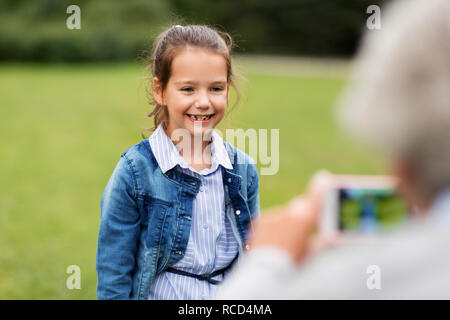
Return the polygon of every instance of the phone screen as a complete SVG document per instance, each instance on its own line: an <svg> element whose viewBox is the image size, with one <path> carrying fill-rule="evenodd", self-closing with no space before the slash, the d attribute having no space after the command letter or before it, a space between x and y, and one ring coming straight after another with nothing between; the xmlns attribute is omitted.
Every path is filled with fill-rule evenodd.
<svg viewBox="0 0 450 320"><path fill-rule="evenodd" d="M361 189L343 188L339 190L339 229L341 230L368 233L381 230L388 230L401 224L406 219L406 206L403 200L396 196L394 189Z"/></svg>

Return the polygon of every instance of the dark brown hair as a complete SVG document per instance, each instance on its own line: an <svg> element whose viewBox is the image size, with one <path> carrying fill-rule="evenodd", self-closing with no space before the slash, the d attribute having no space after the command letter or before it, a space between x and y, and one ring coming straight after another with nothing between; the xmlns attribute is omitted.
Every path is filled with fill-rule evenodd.
<svg viewBox="0 0 450 320"><path fill-rule="evenodd" d="M236 105L239 100L240 92L234 80L236 75L232 70L231 59L231 50L233 46L233 42L231 37L228 33L219 31L207 26L199 25L192 25L184 26L176 25L158 35L154 41L152 52L150 59L150 66L152 77L157 77L161 85L161 90L164 91L167 85L171 75L171 68L172 62L176 55L187 47L192 47L205 49L222 55L226 61L227 69L227 81L235 89L237 96ZM155 107L148 115L148 117L154 117L154 127L146 130L152 131L156 129L160 124L168 119L168 114L167 107L158 104L154 99L153 92L149 92L149 103Z"/></svg>

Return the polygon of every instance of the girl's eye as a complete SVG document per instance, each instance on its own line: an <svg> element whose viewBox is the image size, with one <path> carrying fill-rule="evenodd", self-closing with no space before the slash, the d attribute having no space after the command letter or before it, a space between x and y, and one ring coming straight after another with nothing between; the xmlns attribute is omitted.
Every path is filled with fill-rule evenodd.
<svg viewBox="0 0 450 320"><path fill-rule="evenodd" d="M181 91L188 92L192 92L193 90L193 88L189 87L184 87L186 88L182 88Z"/></svg>
<svg viewBox="0 0 450 320"><path fill-rule="evenodd" d="M225 90L221 87L213 87L211 90L215 92L219 92Z"/></svg>

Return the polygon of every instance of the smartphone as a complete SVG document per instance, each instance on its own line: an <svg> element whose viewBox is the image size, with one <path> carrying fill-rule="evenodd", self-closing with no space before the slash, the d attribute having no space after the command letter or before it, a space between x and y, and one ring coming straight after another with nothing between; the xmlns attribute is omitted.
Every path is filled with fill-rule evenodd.
<svg viewBox="0 0 450 320"><path fill-rule="evenodd" d="M406 205L402 199L396 194L396 180L388 176L354 176L336 176L336 182L330 189L325 196L321 217L320 226L321 232L328 235L342 232L358 234L374 234L390 230L399 226L406 221Z"/></svg>

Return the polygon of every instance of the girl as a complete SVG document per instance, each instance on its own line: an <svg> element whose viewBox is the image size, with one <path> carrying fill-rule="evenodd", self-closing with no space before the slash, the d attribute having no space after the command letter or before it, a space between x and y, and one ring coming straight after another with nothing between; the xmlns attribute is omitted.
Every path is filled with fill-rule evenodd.
<svg viewBox="0 0 450 320"><path fill-rule="evenodd" d="M174 26L161 34L155 41L152 57L153 97L155 108L148 116L154 116L155 131L150 137L131 147L123 153L104 191L101 201L101 219L98 242L97 259L98 284L97 291L99 299L206 299L211 297L226 272L242 251L251 219L259 213L258 174L249 157L221 139L213 129L223 118L229 99L230 88L233 84L233 75L230 56L231 38L205 26Z"/></svg>

